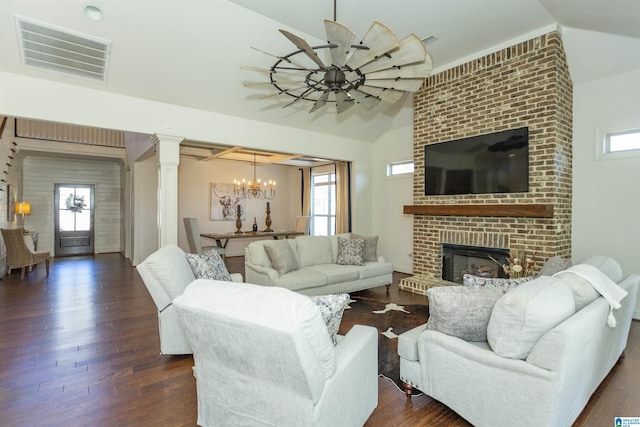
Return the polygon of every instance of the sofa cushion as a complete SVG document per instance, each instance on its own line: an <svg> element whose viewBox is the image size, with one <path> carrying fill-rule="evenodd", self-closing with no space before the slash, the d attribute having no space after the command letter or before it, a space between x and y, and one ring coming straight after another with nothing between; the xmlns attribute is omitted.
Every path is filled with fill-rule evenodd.
<svg viewBox="0 0 640 427"><path fill-rule="evenodd" d="M189 253L185 254L187 260L193 272L196 279L207 279L227 281L232 281L232 280L227 268L219 254L214 250L213 250L200 254L193 254Z"/></svg>
<svg viewBox="0 0 640 427"><path fill-rule="evenodd" d="M503 357L521 359L525 359L539 339L551 329L575 313L575 305L573 295L569 287L563 285L558 278L543 276L531 281L527 282L504 294L495 304L487 328L487 337L492 350L497 354Z"/></svg>
<svg viewBox="0 0 640 427"><path fill-rule="evenodd" d="M503 288L490 286L485 287L455 286L437 286L426 290L429 303L429 318L427 322L427 330L434 330L469 341L487 341L487 327L494 305L504 294Z"/></svg>
<svg viewBox="0 0 640 427"><path fill-rule="evenodd" d="M331 248L331 243L328 236L300 236L295 239L296 243L300 268L314 265L325 264L333 263Z"/></svg>
<svg viewBox="0 0 640 427"><path fill-rule="evenodd" d="M287 273L298 269L298 263L295 257L295 255L289 243L285 240L281 240L272 242L268 245L264 245L264 248L270 260L273 267L278 273L281 276Z"/></svg>
<svg viewBox="0 0 640 427"><path fill-rule="evenodd" d="M363 266L359 267L360 275L360 279L364 279L393 273L393 264L388 262L368 262Z"/></svg>
<svg viewBox="0 0 640 427"><path fill-rule="evenodd" d="M309 297L317 306L324 320L333 343L335 346L337 343L337 336L344 310L349 301L350 297L348 294L333 294L335 295L313 296Z"/></svg>
<svg viewBox="0 0 640 427"><path fill-rule="evenodd" d="M569 272L561 271L552 276L561 280L562 283L569 287L573 294L575 306L575 310L578 311L585 307L600 296L598 292L587 280L575 274Z"/></svg>
<svg viewBox="0 0 640 427"><path fill-rule="evenodd" d="M360 236L356 234L351 234L351 239L360 239L364 240L365 244L365 255L364 257L366 262L377 262L377 252L378 236Z"/></svg>
<svg viewBox="0 0 640 427"><path fill-rule="evenodd" d="M541 268L539 275L542 276L552 276L557 273L568 268L572 265L571 259L566 259L559 256L553 256L546 261Z"/></svg>
<svg viewBox="0 0 640 427"><path fill-rule="evenodd" d="M327 284L334 284L348 282L358 280L360 273L359 268L361 267L346 265L328 264L306 267L305 270L312 270L324 274L327 278Z"/></svg>
<svg viewBox="0 0 640 427"><path fill-rule="evenodd" d="M534 279L534 277L530 276L519 278L509 279L511 278L486 278L468 274L463 274L463 285L471 287L501 287L504 291L508 291L523 283Z"/></svg>
<svg viewBox="0 0 640 427"><path fill-rule="evenodd" d="M303 268L288 273L272 281L271 284L275 286L287 288L294 291L326 285L328 284L328 280L327 275L307 268Z"/></svg>
<svg viewBox="0 0 640 427"><path fill-rule="evenodd" d="M365 243L363 239L350 239L338 238L338 254L336 263L342 265L355 265L359 266L364 265Z"/></svg>
<svg viewBox="0 0 640 427"><path fill-rule="evenodd" d="M624 277L623 271L619 263L612 258L604 256L591 256L581 261L580 264L587 264L593 266L597 268L606 275L613 281L617 283L621 282Z"/></svg>
<svg viewBox="0 0 640 427"><path fill-rule="evenodd" d="M168 244L159 249L148 257L144 262L147 269L150 273L162 287L172 300L182 294L184 290L195 278L191 268L186 258L184 251L176 245Z"/></svg>
<svg viewBox="0 0 640 427"><path fill-rule="evenodd" d="M271 241L265 240L261 240L250 243L246 248L247 254L249 259L247 261L253 264L268 268L273 268L271 261L264 247L265 244L271 243Z"/></svg>
<svg viewBox="0 0 640 427"><path fill-rule="evenodd" d="M332 263L336 263L337 259L338 249L338 238L343 238L350 239L351 237L351 233L342 233L338 234L329 236L330 244L331 244L332 258Z"/></svg>

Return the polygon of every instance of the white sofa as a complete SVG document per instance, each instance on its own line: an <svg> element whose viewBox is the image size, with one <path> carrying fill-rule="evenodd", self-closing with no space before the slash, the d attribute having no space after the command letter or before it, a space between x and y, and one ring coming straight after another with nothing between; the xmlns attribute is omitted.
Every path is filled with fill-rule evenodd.
<svg viewBox="0 0 640 427"><path fill-rule="evenodd" d="M173 302L174 298L182 294L184 290L195 278L184 251L176 245L165 245L148 257L136 267L158 310L158 321L160 340L160 354L192 354L191 347L185 336L183 328L178 319ZM230 274L233 282L242 282L242 274Z"/></svg>
<svg viewBox="0 0 640 427"><path fill-rule="evenodd" d="M274 286L283 287L307 295L320 295L338 293L347 293L384 285L389 286L392 282L393 265L385 261L382 256L375 256L376 262L365 262L363 266L355 265L340 265L336 263L338 255L338 238L350 238L350 233L329 236L301 236L294 239L286 239L295 257L296 268L281 275L275 268L265 247L276 244L275 241L262 240L253 242L245 248L245 282L268 286Z"/></svg>
<svg viewBox="0 0 640 427"><path fill-rule="evenodd" d="M488 342L472 342L434 330L426 324L400 335L398 343L401 380L442 402L476 427L501 425L507 423L522 426L570 426L580 414L595 390L620 358L625 348L640 281L640 275L631 275L623 279L622 271L615 261L601 257L598 262L592 265L599 266L615 283L628 292L619 309L612 310L618 325L611 328L607 323L610 307L608 301L597 293L590 295L587 287L576 293L576 284L585 283L567 270L553 277L539 277L499 296L494 306L489 308L490 319L486 331ZM507 298L510 305L518 297L546 287L549 298L537 302L542 307L538 318L531 317L520 324L514 322L512 326L521 336L529 332L522 328L529 322L537 323L539 339L530 335L532 350L524 357L504 357L494 352L499 326L494 321L506 303L499 305L500 300ZM574 306L573 313L547 330L542 326L545 317L558 315L568 298ZM526 315L531 314L527 306Z"/></svg>
<svg viewBox="0 0 640 427"><path fill-rule="evenodd" d="M183 322L188 339L193 349L198 408L198 426L347 426L351 427L362 426L376 407L378 399L377 330L370 326L354 325L334 346L320 311L309 298L287 289L198 279L188 286L182 295L174 300L178 315Z"/></svg>

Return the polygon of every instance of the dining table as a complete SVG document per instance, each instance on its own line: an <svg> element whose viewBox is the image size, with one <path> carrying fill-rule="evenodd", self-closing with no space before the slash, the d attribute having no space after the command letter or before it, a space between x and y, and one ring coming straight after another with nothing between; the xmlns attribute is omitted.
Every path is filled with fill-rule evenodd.
<svg viewBox="0 0 640 427"><path fill-rule="evenodd" d="M306 233L293 230L280 230L278 231L249 231L238 233L234 232L224 233L201 233L200 236L206 238L214 240L219 248L226 248L229 241L233 239L254 238L261 238L263 239L272 238L277 241L280 238L288 238L303 235Z"/></svg>

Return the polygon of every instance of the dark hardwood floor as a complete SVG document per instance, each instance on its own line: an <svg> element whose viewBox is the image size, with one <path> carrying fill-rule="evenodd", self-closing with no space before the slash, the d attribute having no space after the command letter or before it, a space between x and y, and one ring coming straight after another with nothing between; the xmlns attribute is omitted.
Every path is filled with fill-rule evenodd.
<svg viewBox="0 0 640 427"><path fill-rule="evenodd" d="M92 257L57 258L52 262L50 275L46 278L44 266L38 266L21 281L18 270L0 282L0 425L5 426L194 426L196 421L196 393L190 356L159 356L156 308L136 270L118 254L105 254ZM613 424L613 416L640 416L640 322L634 321L624 362L617 366L598 389L575 425L593 427ZM390 381L380 378L379 405L365 426L468 426L466 422L445 406L424 395L408 399ZM425 297L401 291L394 284L388 295L384 287L362 292L380 300L408 304L425 303ZM243 257L228 259L231 272L243 272ZM396 274L396 282L404 275Z"/></svg>

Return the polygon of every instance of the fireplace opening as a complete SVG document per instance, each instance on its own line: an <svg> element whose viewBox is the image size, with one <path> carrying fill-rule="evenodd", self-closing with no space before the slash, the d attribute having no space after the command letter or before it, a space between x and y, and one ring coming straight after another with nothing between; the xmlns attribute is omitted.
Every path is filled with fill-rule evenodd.
<svg viewBox="0 0 640 427"><path fill-rule="evenodd" d="M510 256L509 249L449 244L442 244L442 279L453 282L462 283L464 274L469 274L482 277L491 278L504 278L508 277L499 265L491 259L491 257L502 263Z"/></svg>

